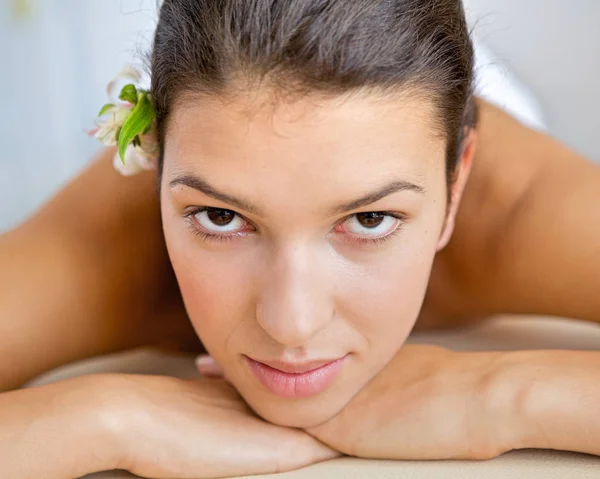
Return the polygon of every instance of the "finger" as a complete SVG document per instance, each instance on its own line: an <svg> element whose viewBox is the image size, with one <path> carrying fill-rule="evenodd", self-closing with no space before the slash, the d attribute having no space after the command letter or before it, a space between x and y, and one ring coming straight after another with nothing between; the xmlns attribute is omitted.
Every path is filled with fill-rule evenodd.
<svg viewBox="0 0 600 479"><path fill-rule="evenodd" d="M342 456L342 454L317 440L305 433L301 433L291 444L293 444L292 448L286 452L286 447L290 442L281 441L278 447L280 451L286 459L279 464L282 471L294 469L308 465L337 458Z"/></svg>
<svg viewBox="0 0 600 479"><path fill-rule="evenodd" d="M201 355L196 358L195 363L198 371L201 375L211 377L223 377L224 375L223 371L212 357L207 355Z"/></svg>
<svg viewBox="0 0 600 479"><path fill-rule="evenodd" d="M332 448L327 445L317 441L315 445L314 462L320 462L342 457L344 454Z"/></svg>

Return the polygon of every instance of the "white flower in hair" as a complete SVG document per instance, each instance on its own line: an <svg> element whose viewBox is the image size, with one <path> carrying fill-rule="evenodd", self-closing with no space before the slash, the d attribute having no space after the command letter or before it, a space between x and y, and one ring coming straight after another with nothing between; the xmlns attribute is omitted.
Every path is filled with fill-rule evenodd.
<svg viewBox="0 0 600 479"><path fill-rule="evenodd" d="M156 168L157 159L160 152L155 125L155 112L148 91L138 87L134 84L140 81L141 75L139 71L129 67L125 69L107 85L107 93L111 102L103 106L99 113L95 129L89 133L106 146L113 146L118 145L118 150L113 163L116 169L123 175L130 176L142 171ZM113 95L118 82L123 79L131 81L121 89L117 102Z"/></svg>
<svg viewBox="0 0 600 479"><path fill-rule="evenodd" d="M108 97L111 102L116 102L114 95L115 91L120 81L126 81L127 83L131 83L135 85L139 83L142 77L141 72L135 68L130 66L126 66L107 84L106 92Z"/></svg>
<svg viewBox="0 0 600 479"><path fill-rule="evenodd" d="M159 154L159 148L155 133L151 131L149 134L140 136L140 145L129 144L125 152L124 160L122 160L120 154L116 153L113 160L113 165L116 170L124 176L132 176L143 171L156 169L156 160Z"/></svg>
<svg viewBox="0 0 600 479"><path fill-rule="evenodd" d="M89 133L98 140L105 146L113 146L117 145L117 138L119 131L131 113L133 108L132 105L128 104L117 105L109 104L106 109L102 110L96 122L96 128Z"/></svg>

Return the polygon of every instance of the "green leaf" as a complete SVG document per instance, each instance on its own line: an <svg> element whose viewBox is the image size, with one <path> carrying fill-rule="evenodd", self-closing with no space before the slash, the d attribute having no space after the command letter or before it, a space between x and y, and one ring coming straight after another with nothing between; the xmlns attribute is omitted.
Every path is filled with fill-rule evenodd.
<svg viewBox="0 0 600 479"><path fill-rule="evenodd" d="M135 85L131 84L126 84L122 89L119 96L119 99L131 103L135 105L138 100L138 93Z"/></svg>
<svg viewBox="0 0 600 479"><path fill-rule="evenodd" d="M119 154L123 164L125 160L125 153L128 146L134 139L139 134L146 130L153 122L155 118L155 113L154 108L149 98L147 93L141 93L138 98L137 103L129 117L123 125L118 137Z"/></svg>
<svg viewBox="0 0 600 479"><path fill-rule="evenodd" d="M101 117L105 115L110 109L115 107L115 105L111 103L107 103L109 104L105 104L101 109L98 115L98 117Z"/></svg>

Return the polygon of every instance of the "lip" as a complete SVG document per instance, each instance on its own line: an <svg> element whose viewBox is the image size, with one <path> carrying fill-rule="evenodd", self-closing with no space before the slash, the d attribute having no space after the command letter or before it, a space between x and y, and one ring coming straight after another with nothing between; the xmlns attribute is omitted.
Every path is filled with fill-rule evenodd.
<svg viewBox="0 0 600 479"><path fill-rule="evenodd" d="M258 361L246 356L246 360L250 369L262 385L275 395L285 398L304 398L313 396L323 391L334 381L342 367L346 356L333 360L320 360L294 364L275 361Z"/></svg>

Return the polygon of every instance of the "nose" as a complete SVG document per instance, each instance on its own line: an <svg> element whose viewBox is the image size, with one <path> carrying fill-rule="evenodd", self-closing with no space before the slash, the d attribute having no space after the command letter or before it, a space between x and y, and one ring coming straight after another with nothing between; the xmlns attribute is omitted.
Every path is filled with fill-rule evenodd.
<svg viewBox="0 0 600 479"><path fill-rule="evenodd" d="M262 287L256 313L258 323L266 333L278 343L291 348L303 346L331 321L334 311L331 290L327 283L327 261L323 258L318 258L308 245L295 245L278 251L273 257L269 268L264 269L265 280Z"/></svg>

